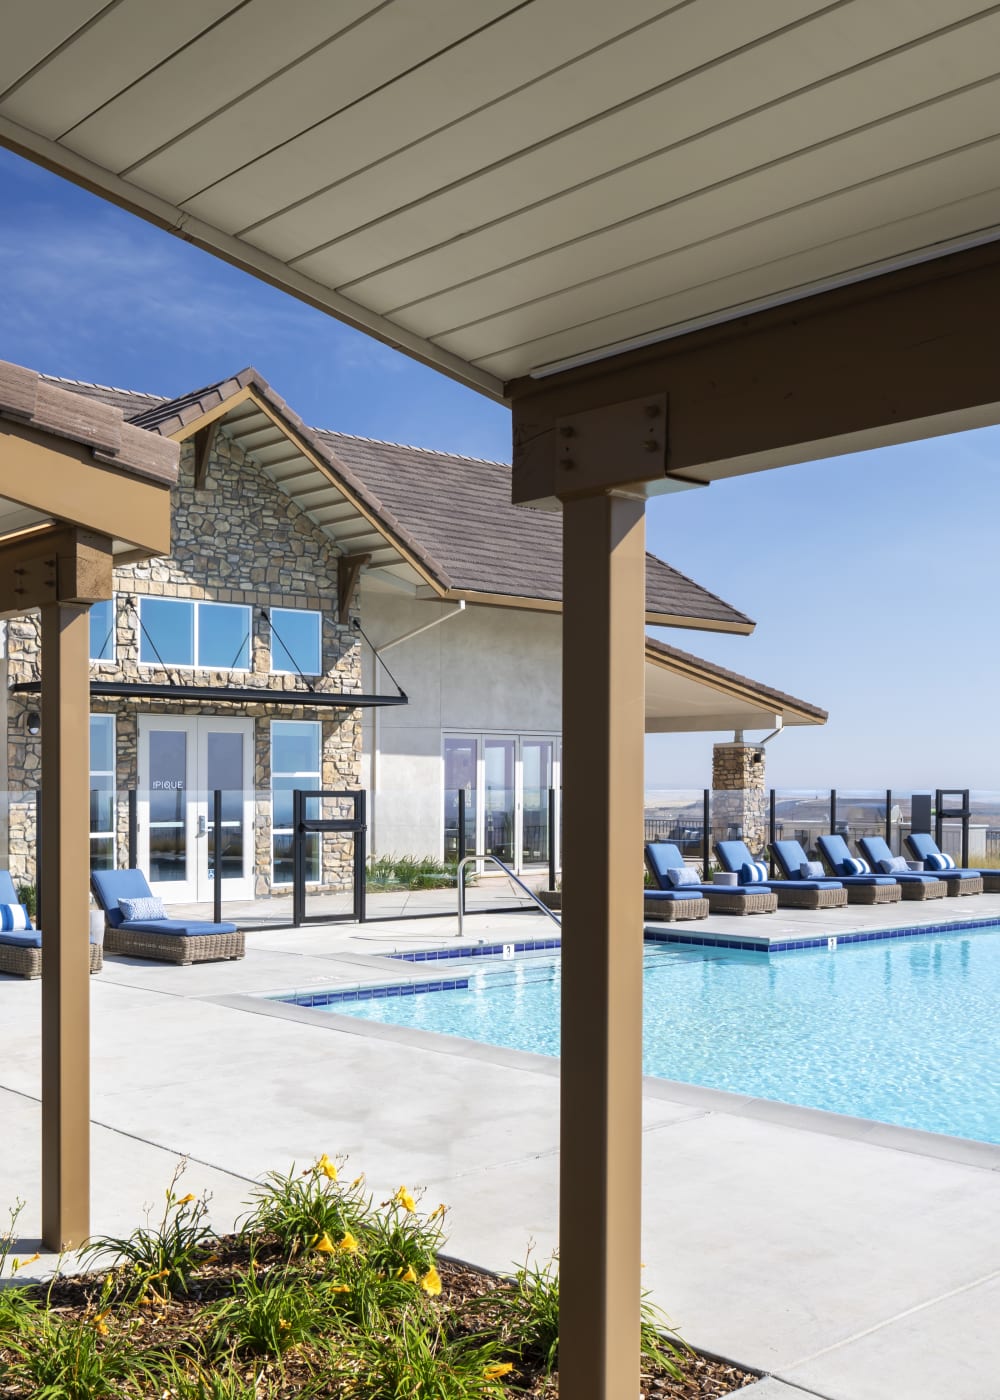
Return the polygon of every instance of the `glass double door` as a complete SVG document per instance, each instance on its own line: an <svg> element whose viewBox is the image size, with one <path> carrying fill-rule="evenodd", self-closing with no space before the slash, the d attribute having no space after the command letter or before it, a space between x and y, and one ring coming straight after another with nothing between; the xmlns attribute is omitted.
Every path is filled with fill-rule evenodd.
<svg viewBox="0 0 1000 1400"><path fill-rule="evenodd" d="M210 717L139 716L138 727L138 818L139 860L153 891L167 902L203 902L212 899L214 875L214 790L222 791L221 860L223 896L228 899L247 899L253 896L253 720Z"/></svg>
<svg viewBox="0 0 1000 1400"><path fill-rule="evenodd" d="M458 846L458 790L465 790L465 850L494 855L517 872L548 862L549 849L549 790L557 787L557 741L552 737L480 735L446 737L444 744L445 788L445 859L455 859Z"/></svg>

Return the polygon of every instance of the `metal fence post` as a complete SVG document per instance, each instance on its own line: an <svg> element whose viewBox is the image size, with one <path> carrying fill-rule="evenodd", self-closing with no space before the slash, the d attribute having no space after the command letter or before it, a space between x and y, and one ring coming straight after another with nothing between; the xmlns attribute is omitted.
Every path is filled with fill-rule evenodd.
<svg viewBox="0 0 1000 1400"><path fill-rule="evenodd" d="M35 864L35 920L37 927L42 928L42 835L42 792L40 788L36 793L35 809L36 813Z"/></svg>
<svg viewBox="0 0 1000 1400"><path fill-rule="evenodd" d="M127 821L128 825L127 836L128 847L127 851L128 867L133 870L138 868L138 828L137 805L137 789L129 789L127 793Z"/></svg>
<svg viewBox="0 0 1000 1400"><path fill-rule="evenodd" d="M830 835L836 834L837 828L837 793L835 789L831 789L830 794Z"/></svg>
<svg viewBox="0 0 1000 1400"><path fill-rule="evenodd" d="M366 885L367 863L366 837L367 833L367 794L363 789L354 793L354 821L358 824L354 834L354 872L355 894L355 917L357 922L362 923L366 921Z"/></svg>
<svg viewBox="0 0 1000 1400"><path fill-rule="evenodd" d="M707 882L709 878L709 868L711 864L711 793L710 789L703 789L703 827L702 856L703 862L702 879Z"/></svg>
<svg viewBox="0 0 1000 1400"><path fill-rule="evenodd" d="M885 826L884 838L886 843L891 852L892 845L892 790L887 788L886 793Z"/></svg>
<svg viewBox="0 0 1000 1400"><path fill-rule="evenodd" d="M465 871L462 863L466 857L466 789L461 785L457 791L457 808L458 832L457 847L459 879L458 899L461 915L465 913L465 888L464 881Z"/></svg>
<svg viewBox="0 0 1000 1400"><path fill-rule="evenodd" d="M777 839L776 810L776 790L772 788L769 793L769 835L768 842L769 874L773 879L775 863L773 851L773 846Z"/></svg>
<svg viewBox="0 0 1000 1400"><path fill-rule="evenodd" d="M555 789L551 787L548 790L548 888L553 892L556 887L556 798Z"/></svg>
<svg viewBox="0 0 1000 1400"><path fill-rule="evenodd" d="M222 791L217 789L213 791L213 913L214 921L219 924L222 920Z"/></svg>
<svg viewBox="0 0 1000 1400"><path fill-rule="evenodd" d="M293 910L292 917L294 926L301 926L304 918L305 890L305 833L302 828L304 817L304 798L302 790L293 790Z"/></svg>

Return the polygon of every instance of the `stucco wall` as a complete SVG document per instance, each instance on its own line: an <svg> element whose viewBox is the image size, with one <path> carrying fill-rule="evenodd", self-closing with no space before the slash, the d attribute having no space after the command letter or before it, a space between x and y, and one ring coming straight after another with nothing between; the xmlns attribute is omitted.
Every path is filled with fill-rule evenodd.
<svg viewBox="0 0 1000 1400"><path fill-rule="evenodd" d="M363 783L372 793L371 850L378 854L441 855L443 836L443 775L442 742L444 733L558 734L561 728L561 616L470 605L463 612L387 652L384 660L410 698L407 705L367 713L364 723ZM362 582L362 614L366 632L376 646L455 610L455 605L413 601L401 594L378 591ZM366 691L374 688L372 657L366 652L362 682ZM391 683L383 672L376 678L380 693L392 693Z"/></svg>

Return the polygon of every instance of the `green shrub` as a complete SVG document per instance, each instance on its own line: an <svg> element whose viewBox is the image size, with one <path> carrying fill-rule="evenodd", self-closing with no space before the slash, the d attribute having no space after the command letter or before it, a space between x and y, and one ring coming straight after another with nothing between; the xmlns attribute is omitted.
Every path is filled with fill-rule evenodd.
<svg viewBox="0 0 1000 1400"><path fill-rule="evenodd" d="M323 1333L327 1319L323 1297L298 1273L291 1273L287 1265L261 1272L253 1255L247 1271L237 1283L232 1296L209 1307L208 1351L214 1356L231 1352L261 1356L278 1357L291 1348L316 1339Z"/></svg>
<svg viewBox="0 0 1000 1400"><path fill-rule="evenodd" d="M33 921L37 913L37 891L35 884L24 883L17 886L17 895L19 902L25 905Z"/></svg>
<svg viewBox="0 0 1000 1400"><path fill-rule="evenodd" d="M151 1376L148 1360L133 1347L129 1326L119 1327L109 1310L103 1309L88 1317L65 1319L47 1310L39 1310L30 1329L22 1329L18 1336L6 1339L6 1346L12 1357L5 1378L9 1393L29 1397L33 1400L101 1400L105 1397L139 1396L144 1393L144 1383Z"/></svg>
<svg viewBox="0 0 1000 1400"><path fill-rule="evenodd" d="M263 1184L251 1194L252 1210L241 1224L241 1237L248 1242L262 1235L274 1238L288 1257L313 1248L334 1250L342 1240L363 1230L371 1212L371 1197L365 1192L363 1175L345 1186L340 1179L342 1163L336 1163L323 1154L312 1167L298 1172L293 1165L287 1174L273 1172L266 1174Z"/></svg>
<svg viewBox="0 0 1000 1400"><path fill-rule="evenodd" d="M448 1339L442 1328L424 1313L405 1314L396 1329L384 1333L361 1333L340 1349L334 1361L334 1371L350 1385L350 1394L358 1400L463 1400L499 1400L504 1394L499 1378L512 1370L510 1363L496 1361L496 1348L473 1339Z"/></svg>
<svg viewBox="0 0 1000 1400"><path fill-rule="evenodd" d="M367 871L367 889L374 892L389 890L410 890L454 887L457 879L457 863L444 864L431 857L401 856L386 855L370 859Z"/></svg>
<svg viewBox="0 0 1000 1400"><path fill-rule="evenodd" d="M178 1197L176 1186L186 1167L186 1160L181 1160L166 1191L164 1212L159 1223L138 1228L125 1238L96 1236L83 1252L83 1257L93 1263L105 1256L111 1256L116 1268L117 1289L124 1296L140 1297L152 1289L154 1294L186 1294L191 1275L208 1257L216 1240L214 1233L207 1224L208 1196L196 1197L192 1192ZM123 1265L131 1265L131 1274L124 1269Z"/></svg>

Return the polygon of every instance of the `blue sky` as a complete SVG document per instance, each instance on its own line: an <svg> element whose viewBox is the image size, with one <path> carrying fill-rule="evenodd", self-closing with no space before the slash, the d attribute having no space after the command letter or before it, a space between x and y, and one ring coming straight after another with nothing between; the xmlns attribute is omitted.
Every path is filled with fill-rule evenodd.
<svg viewBox="0 0 1000 1400"><path fill-rule="evenodd" d="M663 630L663 639L819 705L831 712L827 727L789 730L769 745L768 780L778 786L860 788L958 786L1000 790L1000 749L994 741L992 704L1000 689L1000 661L995 641L996 533L1000 525L1000 428L766 472L652 502L648 512L649 548L753 617L759 626L750 639ZM322 427L509 461L509 414L495 404L11 154L0 151L0 357L46 372L165 394L182 393L253 363L306 421ZM647 744L647 787L702 786L708 779L712 736L658 736Z"/></svg>

